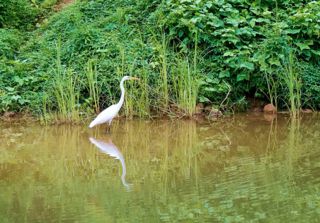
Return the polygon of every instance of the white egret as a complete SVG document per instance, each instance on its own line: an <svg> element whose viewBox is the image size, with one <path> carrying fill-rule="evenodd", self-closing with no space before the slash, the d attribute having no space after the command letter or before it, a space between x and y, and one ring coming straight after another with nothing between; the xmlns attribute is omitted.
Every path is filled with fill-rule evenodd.
<svg viewBox="0 0 320 223"><path fill-rule="evenodd" d="M113 119L118 113L122 106L124 102L125 90L123 85L125 80L139 80L139 78L127 76L124 76L121 81L120 83L121 95L120 99L118 103L110 106L104 110L90 123L89 127L91 128L97 125L105 123L108 123L109 125L110 126Z"/></svg>
<svg viewBox="0 0 320 223"><path fill-rule="evenodd" d="M125 179L126 173L126 166L124 158L122 154L118 149L112 142L111 139L107 142L100 140L98 140L92 137L89 138L89 139L92 144L93 144L100 149L103 153L107 154L116 159L120 160L122 167L122 173L121 178L122 184L128 189L126 190L130 190L130 184L127 183Z"/></svg>

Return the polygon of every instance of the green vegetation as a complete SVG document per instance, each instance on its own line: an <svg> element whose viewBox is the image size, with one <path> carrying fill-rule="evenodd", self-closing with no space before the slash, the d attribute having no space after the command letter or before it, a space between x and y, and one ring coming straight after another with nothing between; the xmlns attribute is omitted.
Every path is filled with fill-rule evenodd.
<svg viewBox="0 0 320 223"><path fill-rule="evenodd" d="M58 114L58 119L61 120L71 121L75 121L79 120L79 112L77 107L79 104L79 90L77 76L71 69L65 69L61 64L60 51L61 43L59 42L57 47L57 51L56 68L52 70L54 74L53 91L52 95L54 96L54 100L58 103L56 103Z"/></svg>
<svg viewBox="0 0 320 223"><path fill-rule="evenodd" d="M282 72L283 76L282 77L285 84L289 92L288 95L290 104L289 109L294 117L298 116L300 108L301 108L301 82L295 63L296 61L292 52L289 52L283 63L284 71Z"/></svg>
<svg viewBox="0 0 320 223"><path fill-rule="evenodd" d="M119 99L119 78L124 75L138 76L142 81L134 86L127 84L128 93L123 114L129 117L137 116L146 117L157 115L178 116L193 116L197 101L217 107L222 110L244 110L248 108L250 99L254 98L277 105L281 109L288 109L297 115L301 108L320 109L320 48L319 1L297 0L272 1L218 0L207 1L171 0L115 0L85 0L77 1L53 14L53 8L57 0L9 1L0 0L0 111L29 111L37 116L50 117L47 113L57 113L65 120L74 121L79 120L80 115L87 116L97 112Z"/></svg>

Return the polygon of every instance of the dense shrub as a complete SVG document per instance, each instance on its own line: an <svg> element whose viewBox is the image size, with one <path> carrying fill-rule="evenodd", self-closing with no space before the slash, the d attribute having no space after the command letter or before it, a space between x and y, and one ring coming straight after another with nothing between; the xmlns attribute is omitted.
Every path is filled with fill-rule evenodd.
<svg viewBox="0 0 320 223"><path fill-rule="evenodd" d="M36 21L39 10L35 7L33 6L31 2L24 0L0 0L0 28L18 28L22 30L32 28Z"/></svg>
<svg viewBox="0 0 320 223"><path fill-rule="evenodd" d="M0 29L0 58L2 58L4 57L13 59L16 54L18 53L18 49L22 41L22 37L19 31L12 29Z"/></svg>
<svg viewBox="0 0 320 223"><path fill-rule="evenodd" d="M41 103L42 85L40 84L41 80L35 73L31 65L28 60L22 60L20 56L21 49L29 38L32 40L32 32L36 27L37 23L41 21L43 14L51 11L51 8L58 0L35 0L31 1L25 0L0 0L0 111L12 110L19 111L26 109L39 111Z"/></svg>
<svg viewBox="0 0 320 223"><path fill-rule="evenodd" d="M293 48L300 60L318 64L320 53L320 44L318 36L320 31L319 21L320 2L312 1L280 1L277 5L277 1L261 1L227 0L205 1L167 0L163 7L163 13L168 15L163 23L173 40L179 42L182 47L189 47L197 41L206 52L206 60L210 63L206 81L208 85L216 85L216 87L204 88L217 94L223 85L222 81L228 81L232 86L233 90L232 94L237 98L260 89L266 89L263 72L276 73L281 66L281 60L285 55L286 47ZM211 94L203 92L206 96Z"/></svg>
<svg viewBox="0 0 320 223"><path fill-rule="evenodd" d="M311 108L316 110L320 110L320 66L316 66L312 65L309 63L303 63L299 65L301 70L302 76L302 81L303 85L302 92L302 103L303 107Z"/></svg>
<svg viewBox="0 0 320 223"><path fill-rule="evenodd" d="M59 1L57 0L0 0L0 28L14 28L18 29L22 31L29 30L33 30L35 25L42 18L44 14L50 12L53 5Z"/></svg>

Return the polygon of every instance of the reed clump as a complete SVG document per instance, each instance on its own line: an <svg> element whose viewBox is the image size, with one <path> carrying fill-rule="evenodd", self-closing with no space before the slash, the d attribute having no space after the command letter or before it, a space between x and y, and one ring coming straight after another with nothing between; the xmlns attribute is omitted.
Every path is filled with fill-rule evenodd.
<svg viewBox="0 0 320 223"><path fill-rule="evenodd" d="M100 85L98 81L98 75L96 61L92 60L89 60L87 64L86 70L85 74L86 74L87 81L86 83L89 90L89 98L88 102L92 104L93 108L96 113L100 112L100 97L101 89Z"/></svg>
<svg viewBox="0 0 320 223"><path fill-rule="evenodd" d="M298 67L296 66L297 60L292 49L289 49L287 57L283 59L282 64L283 62L283 67L282 71L280 75L283 81L283 83L288 92L287 96L288 100L288 106L290 113L293 118L297 118L299 115L301 108L301 92L302 84L301 79L299 73Z"/></svg>
<svg viewBox="0 0 320 223"><path fill-rule="evenodd" d="M62 65L61 60L61 56L60 51L61 47L61 43L59 40L56 47L57 51L57 54L55 67L52 70L52 75L54 75L52 86L51 90L49 91L49 95L45 95L43 101L42 115L42 119L45 123L49 122L70 123L75 123L80 121L79 99L80 95L80 82L76 74L73 70ZM49 98L55 101L55 105L49 102Z"/></svg>

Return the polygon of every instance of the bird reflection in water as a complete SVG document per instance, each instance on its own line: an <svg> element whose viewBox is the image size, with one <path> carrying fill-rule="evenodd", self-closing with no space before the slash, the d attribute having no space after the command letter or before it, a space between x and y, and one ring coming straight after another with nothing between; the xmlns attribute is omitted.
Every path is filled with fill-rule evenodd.
<svg viewBox="0 0 320 223"><path fill-rule="evenodd" d="M105 153L114 158L120 160L122 167L122 172L121 179L122 183L126 188L129 191L131 187L131 185L127 183L125 179L126 173L126 167L124 158L122 154L118 149L112 142L110 139L108 142L107 142L100 140L98 140L92 137L89 138L89 139L92 144L93 144L101 150L101 152Z"/></svg>

